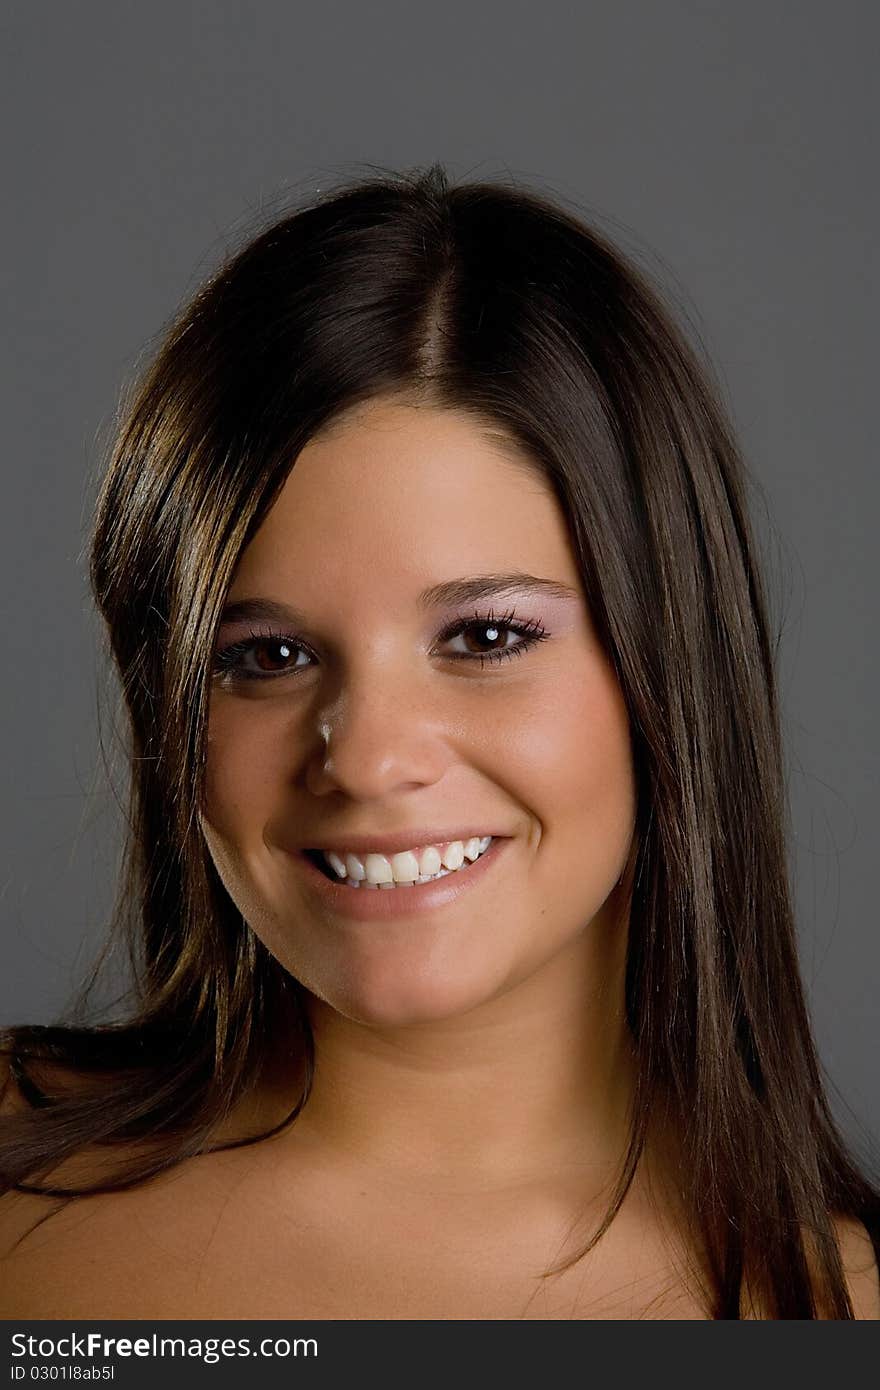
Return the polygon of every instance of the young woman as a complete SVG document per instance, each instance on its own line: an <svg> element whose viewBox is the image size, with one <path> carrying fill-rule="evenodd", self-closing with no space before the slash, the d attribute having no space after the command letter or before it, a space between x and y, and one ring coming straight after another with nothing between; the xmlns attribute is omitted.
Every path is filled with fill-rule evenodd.
<svg viewBox="0 0 880 1390"><path fill-rule="evenodd" d="M269 227L229 261L177 319L125 410L96 515L90 572L130 717L131 806L117 927L129 931L136 985L128 1015L110 1024L6 1028L7 1085L0 1131L0 1308L17 1318L877 1318L880 1194L850 1156L828 1110L800 981L786 863L786 808L772 637L747 514L744 469L711 380L651 288L603 237L542 196L499 184L452 186L440 168L346 186Z"/></svg>

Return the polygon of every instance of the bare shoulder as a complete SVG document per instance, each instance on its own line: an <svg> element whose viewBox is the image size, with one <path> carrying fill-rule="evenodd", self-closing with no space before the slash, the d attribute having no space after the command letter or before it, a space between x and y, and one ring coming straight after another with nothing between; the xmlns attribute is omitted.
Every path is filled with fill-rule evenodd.
<svg viewBox="0 0 880 1390"><path fill-rule="evenodd" d="M239 1175L223 1153L161 1166L167 1145L132 1141L107 1147L88 1143L26 1182L39 1186L74 1190L74 1195L8 1190L0 1196L0 1319L77 1319L95 1316L177 1318L211 1263L211 1242ZM30 1109L13 1082L0 1102L0 1116ZM40 1067L40 1082L53 1091L76 1083L66 1073L63 1082ZM236 1268L233 1256L223 1266ZM133 1171L143 1174L127 1181Z"/></svg>
<svg viewBox="0 0 880 1390"><path fill-rule="evenodd" d="M852 1217L834 1217L834 1223L855 1319L880 1320L880 1274L870 1234L862 1222Z"/></svg>
<svg viewBox="0 0 880 1390"><path fill-rule="evenodd" d="M22 1191L14 1187L0 1193L0 1310L5 1309L10 1273L17 1274L17 1259L24 1239L41 1228L43 1223L70 1204L66 1198L36 1192ZM25 1184L39 1187L91 1185L101 1181L109 1170L108 1157L93 1145L87 1144L45 1171L25 1179ZM11 1068L8 1056L0 1054L0 1120L33 1112L33 1107L20 1089ZM43 1063L39 1069L38 1084L52 1091L76 1089L83 1084L83 1078L68 1070Z"/></svg>

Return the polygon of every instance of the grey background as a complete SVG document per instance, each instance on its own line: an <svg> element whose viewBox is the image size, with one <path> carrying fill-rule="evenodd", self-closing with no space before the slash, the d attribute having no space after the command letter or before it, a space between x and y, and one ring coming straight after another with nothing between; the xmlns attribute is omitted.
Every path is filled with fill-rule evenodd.
<svg viewBox="0 0 880 1390"><path fill-rule="evenodd" d="M840 1121L857 1142L864 1126L880 1135L875 877L878 822L877 499L874 440L877 360L875 6L855 3L546 3L340 4L51 3L30 0L4 6L0 79L6 212L0 226L7 325L3 349L2 712L5 788L2 807L0 1023L52 1021L94 954L110 903L119 819L98 758L95 709L103 678L82 559L95 485L120 391L179 304L258 214L373 165L400 168L442 159L456 179L512 175L593 217L678 298L714 360L757 487L752 498L777 623L783 627L779 664L794 830L791 849L804 969L817 1039Z"/></svg>

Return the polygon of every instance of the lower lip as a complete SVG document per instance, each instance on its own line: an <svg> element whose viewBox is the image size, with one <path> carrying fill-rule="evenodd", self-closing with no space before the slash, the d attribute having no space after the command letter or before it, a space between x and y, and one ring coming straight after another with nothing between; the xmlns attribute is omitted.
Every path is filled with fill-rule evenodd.
<svg viewBox="0 0 880 1390"><path fill-rule="evenodd" d="M496 837L485 852L467 867L449 873L428 883L384 889L351 888L342 881L337 883L325 877L305 854L296 855L309 887L332 911L356 920L387 920L411 916L452 904L484 880L509 842L511 837Z"/></svg>

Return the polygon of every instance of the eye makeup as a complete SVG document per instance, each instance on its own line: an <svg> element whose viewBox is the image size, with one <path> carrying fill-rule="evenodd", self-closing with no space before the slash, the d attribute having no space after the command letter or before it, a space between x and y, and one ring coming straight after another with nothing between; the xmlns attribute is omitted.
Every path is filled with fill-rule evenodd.
<svg viewBox="0 0 880 1390"><path fill-rule="evenodd" d="M247 636L219 648L215 653L213 675L220 685L230 686L240 681L272 680L295 675L309 668L307 664L287 665L275 670L255 668L252 663L267 654L282 663L293 661L301 654L317 659L309 644L289 631L267 625L259 630L250 628ZM551 636L540 619L519 619L513 608L497 618L491 608L487 613L477 611L468 617L459 618L445 625L438 635L437 642L442 645L470 633L478 644L482 641L491 643L514 636L515 643L484 651L461 651L447 653L450 660L478 663L481 670L489 663L498 664L520 655Z"/></svg>

